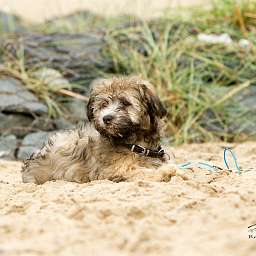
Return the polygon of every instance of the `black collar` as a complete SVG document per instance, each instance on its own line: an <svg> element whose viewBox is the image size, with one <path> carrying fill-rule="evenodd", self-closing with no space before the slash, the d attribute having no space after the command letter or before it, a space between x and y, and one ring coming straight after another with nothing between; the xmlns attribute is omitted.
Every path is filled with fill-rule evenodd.
<svg viewBox="0 0 256 256"><path fill-rule="evenodd" d="M140 155L154 158L158 158L162 159L166 153L165 152L160 146L155 150L150 149L143 147L139 145L133 144L124 144L123 146L127 147L131 151Z"/></svg>

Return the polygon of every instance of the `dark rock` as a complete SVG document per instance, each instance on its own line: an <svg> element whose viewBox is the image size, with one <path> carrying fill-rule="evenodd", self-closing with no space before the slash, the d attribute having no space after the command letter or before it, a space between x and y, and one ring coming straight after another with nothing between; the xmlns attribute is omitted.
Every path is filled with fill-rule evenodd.
<svg viewBox="0 0 256 256"><path fill-rule="evenodd" d="M17 147L17 140L15 136L13 135L8 135L10 136L6 136L0 137L0 158L4 158L13 159L15 158L15 151Z"/></svg>
<svg viewBox="0 0 256 256"><path fill-rule="evenodd" d="M54 120L51 119L45 116L43 116L35 118L31 125L31 126L34 132L35 131L50 131L55 130L55 127Z"/></svg>
<svg viewBox="0 0 256 256"><path fill-rule="evenodd" d="M28 134L23 140L22 143L23 146L35 146L40 148L46 140L47 140L50 133L46 132L37 132L35 133Z"/></svg>
<svg viewBox="0 0 256 256"><path fill-rule="evenodd" d="M68 110L70 114L69 119L73 122L78 123L76 122L82 121L87 119L86 107L86 103L80 100L76 99L72 99L72 100L66 103L65 104L65 105Z"/></svg>
<svg viewBox="0 0 256 256"><path fill-rule="evenodd" d="M19 114L6 114L0 113L0 134L4 135L8 135L13 134L17 136L18 137L22 137L26 135L28 133L32 132L32 130L30 126L33 121L33 119L31 116Z"/></svg>
<svg viewBox="0 0 256 256"><path fill-rule="evenodd" d="M45 116L37 117L33 118L32 116L24 114L18 113L11 113L5 114L0 112L0 135L8 135L13 134L17 136L18 138L22 138L28 134L33 132L44 131L51 131L56 129L56 125L53 120ZM58 128L61 129L65 129L63 128Z"/></svg>
<svg viewBox="0 0 256 256"><path fill-rule="evenodd" d="M32 154L33 153L34 153L39 150L38 148L31 146L22 146L21 148L20 146L17 157L20 160L24 160L29 158Z"/></svg>
<svg viewBox="0 0 256 256"><path fill-rule="evenodd" d="M19 149L18 154L18 159L22 160L28 158L32 153L37 151L41 149L41 148L47 140L49 136L53 134L52 132L35 132L37 133L32 133L27 135L23 140Z"/></svg>
<svg viewBox="0 0 256 256"><path fill-rule="evenodd" d="M1 79L0 80L0 111L11 112L21 113L36 114L46 114L47 112L47 107L43 104L39 102L37 98L22 85L21 82L12 78L3 78Z"/></svg>
<svg viewBox="0 0 256 256"><path fill-rule="evenodd" d="M57 129L62 130L71 129L75 127L72 123L61 117L61 118L55 120L54 122L56 126Z"/></svg>
<svg viewBox="0 0 256 256"><path fill-rule="evenodd" d="M103 48L106 47L105 36L103 33L89 32L91 33L75 34L56 34L44 35L28 33L25 33L10 37L7 37L2 40L2 43L6 57L18 58L19 49L23 49L26 61L26 67L28 68L39 69L43 67L46 67L58 70L67 79L72 82L77 81L81 84L88 85L91 80L99 76L99 68L102 72L112 68L112 64L102 55Z"/></svg>
<svg viewBox="0 0 256 256"><path fill-rule="evenodd" d="M240 112L243 113L241 119L240 117L240 122L234 118L234 122L230 125L230 130L235 131L251 136L255 136L256 134L256 86L250 86L242 91L234 97L233 101L234 103L235 104L240 106Z"/></svg>
<svg viewBox="0 0 256 256"><path fill-rule="evenodd" d="M229 123L224 123L228 130L224 132L230 132L230 133L239 135L240 134L244 134L248 136L252 136L256 135L256 90L256 86L251 86L246 88L228 100L228 105L233 106L231 111L226 112L229 116ZM223 125L217 120L213 112L207 111L205 115L202 118L202 122L209 131L223 133L224 129ZM234 87L220 87L218 88L211 89L210 94L217 99L219 99L228 93Z"/></svg>

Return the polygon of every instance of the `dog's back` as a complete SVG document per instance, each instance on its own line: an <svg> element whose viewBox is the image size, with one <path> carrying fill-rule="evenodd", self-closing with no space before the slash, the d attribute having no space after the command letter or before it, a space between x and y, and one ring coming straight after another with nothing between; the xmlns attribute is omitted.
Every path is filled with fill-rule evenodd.
<svg viewBox="0 0 256 256"><path fill-rule="evenodd" d="M85 126L85 127L77 129L59 132L49 138L47 143L42 148L39 152L32 154L30 158L24 162L22 170L22 178L23 182L31 182L41 184L49 180L62 179L75 181L80 183L89 181L88 176L84 173L86 169L83 163L87 160L88 163L92 162L92 159L87 159L92 156L90 153L90 147L97 143L98 135L97 131L89 125Z"/></svg>

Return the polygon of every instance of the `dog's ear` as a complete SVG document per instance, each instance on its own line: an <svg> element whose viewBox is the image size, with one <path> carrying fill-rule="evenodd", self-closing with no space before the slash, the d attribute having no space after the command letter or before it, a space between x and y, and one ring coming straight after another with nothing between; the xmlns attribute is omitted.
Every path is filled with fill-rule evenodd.
<svg viewBox="0 0 256 256"><path fill-rule="evenodd" d="M149 115L153 117L156 116L160 118L162 118L167 115L167 111L164 106L160 100L160 98L154 93L152 89L151 90L148 84L142 83L141 85L140 83L140 88L143 100L146 104Z"/></svg>

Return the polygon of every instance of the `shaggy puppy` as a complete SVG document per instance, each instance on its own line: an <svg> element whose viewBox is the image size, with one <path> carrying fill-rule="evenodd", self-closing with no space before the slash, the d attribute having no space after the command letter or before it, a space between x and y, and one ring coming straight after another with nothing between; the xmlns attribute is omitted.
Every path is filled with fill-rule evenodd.
<svg viewBox="0 0 256 256"><path fill-rule="evenodd" d="M166 111L160 100L155 94L149 82L136 77L120 77L122 78L104 79L97 80L92 83L90 99L87 108L87 112L89 123L81 128L57 133L49 139L47 144L43 147L39 153L32 155L29 159L25 161L22 170L22 176L23 182L30 182L41 184L47 181L60 179L82 183L100 179L107 179L115 181L135 180L139 179L157 181L167 181L175 172L175 166L166 161L166 154L160 146L160 137L162 118L166 115Z"/></svg>

